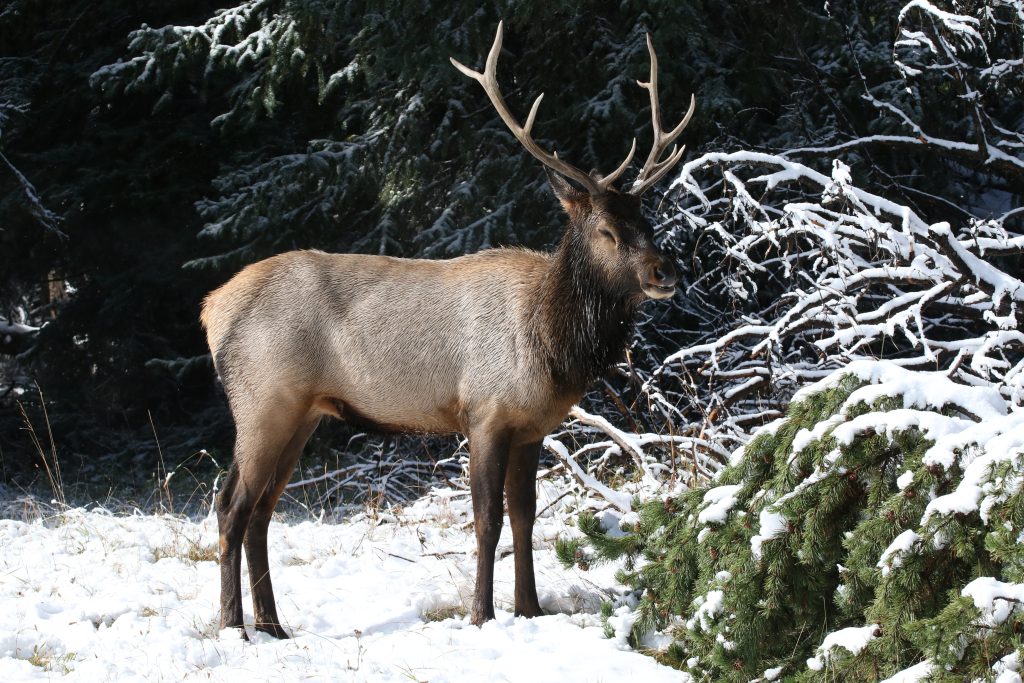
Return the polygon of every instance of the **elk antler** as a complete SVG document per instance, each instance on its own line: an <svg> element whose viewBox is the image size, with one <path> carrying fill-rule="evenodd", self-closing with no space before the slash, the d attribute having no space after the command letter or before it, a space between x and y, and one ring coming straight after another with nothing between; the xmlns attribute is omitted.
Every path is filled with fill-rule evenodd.
<svg viewBox="0 0 1024 683"><path fill-rule="evenodd" d="M651 61L650 80L647 82L637 81L638 85L648 90L650 95L654 142L651 151L638 176L629 189L629 194L640 195L661 179L679 160L685 150L685 146L678 149L674 146L668 157L659 161L666 147L678 137L689 122L695 110L695 99L693 95L687 112L681 122L667 134L662 131L657 86L657 59L650 34L646 34L646 39Z"/></svg>
<svg viewBox="0 0 1024 683"><path fill-rule="evenodd" d="M636 149L635 137L627 158L616 170L607 176L596 177L586 173L541 148L532 138L531 132L543 93L536 98L528 115L525 125L520 125L508 108L498 86L496 76L496 67L501 48L503 35L503 22L499 22L494 42L487 57L483 74L471 69L450 57L453 65L463 74L479 82L483 87L496 111L520 143L535 157L548 167L580 184L592 195L602 194L607 191L630 164Z"/></svg>

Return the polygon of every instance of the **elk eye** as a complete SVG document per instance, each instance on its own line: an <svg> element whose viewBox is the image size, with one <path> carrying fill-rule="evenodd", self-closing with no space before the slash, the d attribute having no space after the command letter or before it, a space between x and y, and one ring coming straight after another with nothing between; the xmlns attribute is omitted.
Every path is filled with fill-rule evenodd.
<svg viewBox="0 0 1024 683"><path fill-rule="evenodd" d="M599 226L598 231L599 233L610 240L615 244L617 244L618 240L616 236L609 230Z"/></svg>

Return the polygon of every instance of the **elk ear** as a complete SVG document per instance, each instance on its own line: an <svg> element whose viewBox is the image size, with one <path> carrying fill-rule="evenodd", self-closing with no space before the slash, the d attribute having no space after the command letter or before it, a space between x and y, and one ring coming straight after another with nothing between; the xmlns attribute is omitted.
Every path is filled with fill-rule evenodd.
<svg viewBox="0 0 1024 683"><path fill-rule="evenodd" d="M564 210L571 216L576 216L589 201L589 193L578 190L574 187L560 174L546 167L544 167L554 194L561 204Z"/></svg>

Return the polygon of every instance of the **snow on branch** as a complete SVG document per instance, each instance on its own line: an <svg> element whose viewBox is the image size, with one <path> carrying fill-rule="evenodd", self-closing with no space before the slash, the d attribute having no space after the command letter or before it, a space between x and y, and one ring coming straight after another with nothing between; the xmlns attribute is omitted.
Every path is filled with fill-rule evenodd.
<svg viewBox="0 0 1024 683"><path fill-rule="evenodd" d="M1024 25L1021 21L1024 5L1018 0L1002 0L972 4L952 3L953 7L970 13L950 12L927 0L914 0L904 5L897 18L898 35L893 44L893 64L898 82L865 83L864 99L878 110L881 125L903 134L860 134L850 131L852 139L787 150L783 156L832 155L847 150L870 147L921 150L980 172L1001 176L1017 184L1024 175L1024 140L1014 113L1003 105L1020 97L1024 82Z"/></svg>
<svg viewBox="0 0 1024 683"><path fill-rule="evenodd" d="M4 154L0 151L0 163L13 175L22 195L22 200L26 208L40 226L62 238L67 238L66 234L57 227L61 221L60 217L44 205L35 188L29 180L12 164Z"/></svg>
<svg viewBox="0 0 1024 683"><path fill-rule="evenodd" d="M598 495L621 512L626 513L631 510L631 496L611 488L602 483L595 477L578 464L574 455L570 454L567 448L559 441L551 437L546 437L543 442L545 448L555 455L556 459L564 465L583 489L589 493Z"/></svg>
<svg viewBox="0 0 1024 683"><path fill-rule="evenodd" d="M464 481L464 464L456 457L433 462L409 457L408 452L397 447L393 441L385 444L369 441L362 444L354 452L350 452L350 446L367 435L357 433L349 442L344 455L345 464L334 469L325 469L319 472L306 470L298 481L290 482L286 488L286 495L312 509L356 508L363 503L371 504L384 500L394 503L412 501L434 486L444 483L461 485L468 490L468 481Z"/></svg>
<svg viewBox="0 0 1024 683"><path fill-rule="evenodd" d="M647 376L644 388L653 405L709 442L741 444L751 428L776 417L794 391L854 362L884 358L905 369L940 371L960 386L989 389L1015 405L1024 404L1024 285L1005 256L1022 254L1023 236L1008 230L1002 220L975 221L956 229L947 222L930 224L909 207L855 186L849 167L835 159L830 176L780 155L752 152L708 153L684 165L672 187L684 189L676 218L686 223L696 250L693 262L705 266L690 283L686 304L711 323L703 339L665 356L659 367ZM731 325L723 322L735 310Z"/></svg>
<svg viewBox="0 0 1024 683"><path fill-rule="evenodd" d="M27 349L41 328L15 322L10 322L0 317L0 353L11 355L21 353Z"/></svg>
<svg viewBox="0 0 1024 683"><path fill-rule="evenodd" d="M306 8L277 0L250 0L233 7L219 10L205 22L196 26L167 26L156 28L144 25L129 34L128 52L136 56L100 67L90 77L91 85L102 92L157 90L164 92L154 107L158 109L168 103L174 82L188 80L202 72L204 82L217 72L236 72L247 75L239 84L229 89L231 107L212 121L215 127L233 121L245 121L272 114L278 106L283 88L289 77L302 79L312 75L321 86L327 81L321 55L309 54L309 35L323 35L321 24L303 15L303 11L316 12L317 8Z"/></svg>
<svg viewBox="0 0 1024 683"><path fill-rule="evenodd" d="M329 226L335 229L351 195L360 191L363 176L344 172L366 154L366 140L358 137L351 141L312 140L305 152L279 155L263 161L231 170L212 181L219 197L197 201L196 210L207 222L198 235L203 239L231 241L242 245L228 252L195 259L185 263L183 267L200 269L221 267L225 263L253 260L264 254L282 250L292 244L296 227ZM349 221L357 218L349 213Z"/></svg>

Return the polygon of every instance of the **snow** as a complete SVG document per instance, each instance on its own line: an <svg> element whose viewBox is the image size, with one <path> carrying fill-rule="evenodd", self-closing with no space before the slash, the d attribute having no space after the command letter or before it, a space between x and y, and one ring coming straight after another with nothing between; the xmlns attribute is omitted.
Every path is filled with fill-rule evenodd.
<svg viewBox="0 0 1024 683"><path fill-rule="evenodd" d="M736 494L740 487L739 485L726 485L709 489L702 500L708 504L698 515L698 521L703 524L713 523L719 525L725 524L729 512L736 503Z"/></svg>
<svg viewBox="0 0 1024 683"><path fill-rule="evenodd" d="M16 334L21 335L29 334L37 332L40 328L27 325L22 323L9 322L0 318L0 335L12 335Z"/></svg>
<svg viewBox="0 0 1024 683"><path fill-rule="evenodd" d="M998 304L1005 295L1009 295L1013 300L1018 301L1024 300L1024 282L1000 270L964 247L954 236L948 223L944 222L930 226L930 230L934 233L942 236L959 259L969 267L970 272L978 282L984 282L994 290L993 300Z"/></svg>
<svg viewBox="0 0 1024 683"><path fill-rule="evenodd" d="M599 493L605 499L623 513L627 513L631 511L632 496L612 489L604 485L582 468L570 454L567 448L555 438L548 436L543 441L544 446L555 454L561 461L567 465L574 477L589 489Z"/></svg>
<svg viewBox="0 0 1024 683"><path fill-rule="evenodd" d="M917 533L909 528L897 536L883 552L876 565L880 569L883 576L888 575L892 569L899 568L902 564L902 557L910 552L914 546L920 542L921 538Z"/></svg>
<svg viewBox="0 0 1024 683"><path fill-rule="evenodd" d="M968 584L961 590L961 595L971 598L975 605L982 613L983 622L987 625L993 627L1000 625L1017 609L1017 605L1024 601L1024 584L1006 583L991 577L979 577Z"/></svg>
<svg viewBox="0 0 1024 683"><path fill-rule="evenodd" d="M954 14L941 10L926 0L911 0L900 11L898 21L901 24L912 9L918 9L934 17L943 23L950 32L965 34L975 39L979 44L983 44L982 38L977 27L980 21L970 16Z"/></svg>
<svg viewBox="0 0 1024 683"><path fill-rule="evenodd" d="M752 554L756 560L760 560L763 543L776 537L788 529L788 523L785 517L781 514L770 509L770 507L766 507L759 513L759 532L751 538L750 544Z"/></svg>
<svg viewBox="0 0 1024 683"><path fill-rule="evenodd" d="M658 477L652 473L652 467L658 468L663 467L661 463L654 462L644 453L644 446L654 443L665 443L672 439L683 445L689 440L683 439L676 439L656 434L633 434L622 431L616 427L604 417L584 411L577 404L570 409L570 416L586 425L596 428L602 433L610 437L612 443L606 445L606 449L624 453L632 458L642 478L641 485L647 488L659 489L661 484Z"/></svg>
<svg viewBox="0 0 1024 683"><path fill-rule="evenodd" d="M986 482L993 468L1000 463L1019 457L1024 450L1024 410L1018 410L1008 415L974 424L959 433L938 441L926 452L923 461L925 465L938 465L947 468L958 460L964 469L964 474L956 489L929 502L922 521L926 521L933 515L964 514L979 511L984 521L988 521L988 512L994 500L986 498Z"/></svg>
<svg viewBox="0 0 1024 683"><path fill-rule="evenodd" d="M832 433L838 443L847 446L851 445L858 436L871 433L884 434L891 440L897 432L917 429L928 439L933 441L950 434L959 433L974 423L962 418L952 418L934 412L902 408L881 412L873 412L858 416L836 427Z"/></svg>
<svg viewBox="0 0 1024 683"><path fill-rule="evenodd" d="M790 457L790 462L793 462L804 449L812 443L820 439L844 421L845 417L841 411L835 415L820 421L814 425L813 429L801 428L794 437L792 444L792 451Z"/></svg>
<svg viewBox="0 0 1024 683"><path fill-rule="evenodd" d="M981 419L1002 417L1007 413L1006 402L996 389L988 387L972 387L952 381L946 373L909 370L892 361L870 360L857 360L817 382L803 386L792 398L793 403L809 396L837 386L844 376L851 375L869 383L853 392L845 403L844 408L860 402L870 404L882 397L901 397L905 408L923 409L940 408L951 405L963 408Z"/></svg>
<svg viewBox="0 0 1024 683"><path fill-rule="evenodd" d="M940 515L945 516L956 514L966 515L978 509L982 494L981 488L965 482L962 483L951 493L936 498L928 503L923 520L927 521L932 515Z"/></svg>
<svg viewBox="0 0 1024 683"><path fill-rule="evenodd" d="M878 637L880 631L877 623L861 627L848 627L829 633L818 647L816 656L808 659L807 664L808 668L817 671L822 670L830 657L831 652L834 648L841 647L856 656L872 640Z"/></svg>
<svg viewBox="0 0 1024 683"><path fill-rule="evenodd" d="M1013 652L999 660L993 667L993 672L997 674L995 679L995 683L1021 683L1021 677L1019 674L1020 667L1019 652Z"/></svg>
<svg viewBox="0 0 1024 683"><path fill-rule="evenodd" d="M833 165L832 182L826 185L822 193L823 199L829 201L848 195L852 186L852 177L850 169L847 165L838 159L833 159Z"/></svg>
<svg viewBox="0 0 1024 683"><path fill-rule="evenodd" d="M217 544L216 520L209 518L196 522L170 516L116 516L101 510L71 509L48 521L0 521L0 679L4 681L50 680L59 676L68 681L170 681L193 680L471 681L614 680L680 681L680 673L630 649L623 637L604 638L598 607L614 590L613 568L599 567L583 575L560 567L553 554L553 538L571 531L563 512L567 501L546 511L533 532L540 603L549 615L530 620L512 616L513 562L508 521L500 538L495 576L496 619L479 629L457 614L469 605L475 573L475 544L468 496L433 496L384 514L360 514L339 524L273 522L270 529L270 557L279 612L293 638L282 642L251 630L252 643L243 642L232 629L218 634L219 570L213 558ZM246 619L252 619L247 580L243 578ZM556 496L541 489L541 507Z"/></svg>
<svg viewBox="0 0 1024 683"><path fill-rule="evenodd" d="M629 524L631 527L639 517L636 513L631 513L631 521L627 522L625 517L611 510L604 510L595 514L595 518L598 522L606 535L612 538L621 538L626 536L627 532L623 530L624 524Z"/></svg>
<svg viewBox="0 0 1024 683"><path fill-rule="evenodd" d="M992 487L988 482L993 467L1024 454L1024 410L1013 408L995 387L965 385L951 381L946 373L909 370L889 361L860 360L855 361L797 392L793 400L797 401L836 386L848 374L869 383L852 392L834 416L819 421L812 429L801 429L794 438L792 458L813 442L830 434L839 445L849 445L861 434L884 434L891 439L898 431L917 430L933 443L923 457L923 465L947 470L957 463L965 474L954 490L929 501L921 523L927 523L930 517L978 512L986 523L992 506L1022 484L1019 480L1005 482L1001 492L991 493ZM904 407L891 410L871 411L850 419L849 410L859 404L871 405L885 397L900 399ZM907 469L896 481L901 490L913 484L913 473ZM761 542L772 536L762 533L751 540L755 556L759 556ZM888 550L878 564L884 575L897 564L889 564ZM962 416L944 415L935 411L952 407ZM894 561L899 562L900 549L892 548ZM812 480L819 474L817 469L808 480ZM943 543L938 533L934 542ZM907 541L910 537L902 535L899 540Z"/></svg>
<svg viewBox="0 0 1024 683"><path fill-rule="evenodd" d="M695 603L699 603L691 619L687 621L686 626L689 629L693 629L698 623L702 630L706 631L710 630L716 616L722 612L724 608L724 592L721 590L711 590L704 596L699 596Z"/></svg>
<svg viewBox="0 0 1024 683"><path fill-rule="evenodd" d="M625 643L630 635L638 614L627 605L622 605L614 610L613 614L608 618L608 623L612 630L615 639L621 643Z"/></svg>
<svg viewBox="0 0 1024 683"><path fill-rule="evenodd" d="M929 676L933 668L933 665L928 659L899 672L893 676L880 682L883 683L915 683L924 679Z"/></svg>
<svg viewBox="0 0 1024 683"><path fill-rule="evenodd" d="M926 452L924 459L925 465L937 465L947 469L956 461L958 452L973 444L982 445L993 454L1006 454L1024 446L1024 411L1017 411L1008 415L992 417L971 425L959 433L939 441Z"/></svg>

